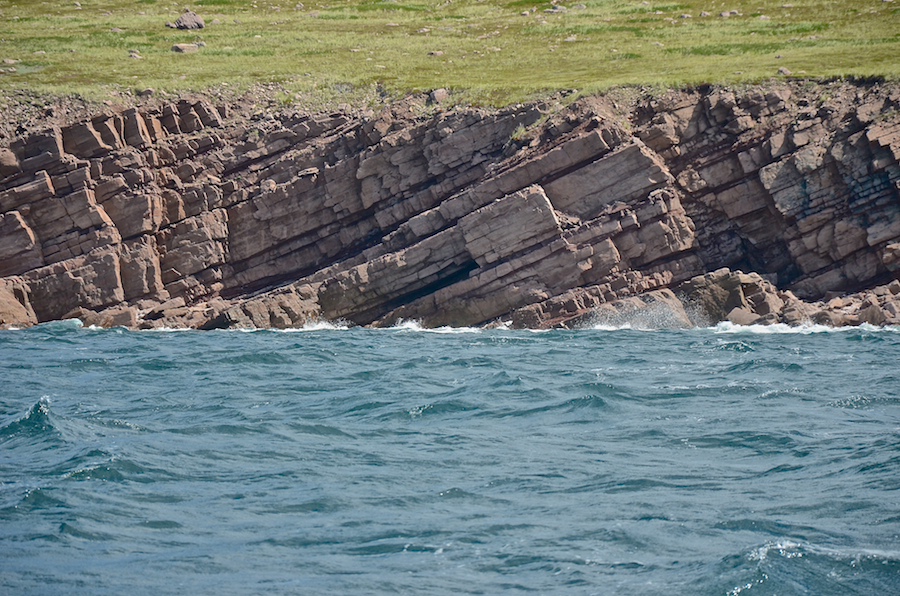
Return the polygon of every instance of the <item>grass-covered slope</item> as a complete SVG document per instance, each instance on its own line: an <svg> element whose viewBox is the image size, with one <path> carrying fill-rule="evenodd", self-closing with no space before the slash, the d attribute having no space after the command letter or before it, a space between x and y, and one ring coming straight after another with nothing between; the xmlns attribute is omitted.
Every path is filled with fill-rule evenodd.
<svg viewBox="0 0 900 596"><path fill-rule="evenodd" d="M582 0L545 2L526 0L341 0L295 2L223 0L199 0L189 6L207 21L202 30L180 31L164 26L177 18L186 5L164 0L1 1L0 11L0 90L25 89L100 97L112 90L152 88L174 91L207 89L222 83L238 88L265 81L279 82L292 96L356 99L375 92L391 95L446 86L472 101L502 105L546 90L571 89L593 91L624 84L675 85L705 82L749 82L775 76L782 67L795 75L818 78L841 75L900 77L900 2L873 0L684 0L668 3L633 0ZM204 41L197 53L181 54L170 51L174 43Z"/></svg>

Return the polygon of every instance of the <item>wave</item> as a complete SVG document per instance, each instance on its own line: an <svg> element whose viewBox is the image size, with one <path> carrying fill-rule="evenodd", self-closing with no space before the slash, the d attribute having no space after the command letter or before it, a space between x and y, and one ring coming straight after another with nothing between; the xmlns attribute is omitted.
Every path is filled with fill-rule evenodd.
<svg viewBox="0 0 900 596"><path fill-rule="evenodd" d="M789 559L812 555L819 555L839 561L859 561L863 559L876 559L880 562L887 563L900 563L900 551L879 549L842 549L817 545L805 542L799 542L787 540L769 542L750 551L746 558L751 560L766 561L772 554Z"/></svg>
<svg viewBox="0 0 900 596"><path fill-rule="evenodd" d="M793 586L803 589L803 593L826 594L850 593L859 594L893 593L896 589L896 579L900 570L900 551L862 548L824 546L802 541L784 539L768 542L750 549L737 559L737 566L723 573L723 577L731 576L734 582L726 593L730 596L737 596L743 593L753 594L759 589ZM730 567L728 558L722 563Z"/></svg>
<svg viewBox="0 0 900 596"><path fill-rule="evenodd" d="M86 444L111 433L138 433L145 432L146 428L140 425L114 418L106 419L93 415L86 419L75 417L71 418L54 411L51 406L51 400L47 395L39 399L25 414L0 425L0 443L12 441L18 444L24 439L26 443L43 445L47 447L57 444L66 443L74 445Z"/></svg>
<svg viewBox="0 0 900 596"><path fill-rule="evenodd" d="M49 397L42 397L38 402L34 404L24 416L14 420L0 427L0 438L9 438L22 435L33 436L39 435L54 429L54 425L51 419L50 402Z"/></svg>
<svg viewBox="0 0 900 596"><path fill-rule="evenodd" d="M334 321L320 320L309 321L300 327L286 328L244 328L216 329L209 331L202 331L202 333L296 333L322 331L345 331L354 328L353 324L339 319ZM181 328L159 327L157 328L141 331L158 332L170 332L199 331L191 328Z"/></svg>
<svg viewBox="0 0 900 596"><path fill-rule="evenodd" d="M624 323L619 325L607 324L598 324L584 329L599 331L634 331L645 332L668 331L674 331L674 329L657 327L646 325L628 323Z"/></svg>
<svg viewBox="0 0 900 596"><path fill-rule="evenodd" d="M27 327L11 327L1 331L33 332L37 330L46 331L79 329L85 328L81 320L75 318L73 319L67 319L50 321Z"/></svg>
<svg viewBox="0 0 900 596"><path fill-rule="evenodd" d="M419 321L413 320L401 320L393 326L386 329L390 331L419 332L442 334L482 333L486 329L475 327L458 327L444 326L433 328L429 328L423 327ZM499 328L507 328L503 326Z"/></svg>
<svg viewBox="0 0 900 596"><path fill-rule="evenodd" d="M342 331L349 330L353 324L340 320L333 321L319 320L305 322L302 327L296 328L282 329L272 330L283 333L302 332L315 331Z"/></svg>
<svg viewBox="0 0 900 596"><path fill-rule="evenodd" d="M804 335L826 333L847 333L860 332L889 334L900 333L900 326L887 326L879 327L864 323L857 326L833 327L819 324L809 323L794 326L781 323L769 325L740 325L725 321L709 327L696 327L687 329L653 325L652 321L636 321L632 320L616 323L606 321L574 329L513 329L510 321L503 321L495 325L479 327L468 326L464 327L441 326L432 328L423 326L420 321L402 319L391 327L381 328L362 327L343 320L328 321L324 320L309 321L300 327L279 329L250 328L218 329L213 333L294 333L364 329L375 332L386 331L418 332L437 334L469 334L496 331L517 331L533 333L545 333L558 331L576 334L587 331L615 332L619 331L652 332L666 331L673 332L695 331L712 332L718 334L755 334L764 335L795 334ZM129 329L125 327L102 328L93 325L85 327L79 318L48 322L26 328L9 328L0 331L19 332L39 331L62 332L75 330L121 334L130 331L141 333L155 333L196 332L196 329L180 327L158 327L150 329Z"/></svg>
<svg viewBox="0 0 900 596"><path fill-rule="evenodd" d="M877 327L866 323L857 326L835 327L811 323L794 326L784 324L762 325L737 325L726 321L718 323L715 327L701 328L719 334L738 333L761 334L793 334L840 333L864 332L873 333L895 333L900 332L900 327L894 326Z"/></svg>
<svg viewBox="0 0 900 596"><path fill-rule="evenodd" d="M167 327L163 326L149 329L141 329L137 331L144 333L164 333L181 332L185 332L196 331L195 329L189 328L185 328Z"/></svg>

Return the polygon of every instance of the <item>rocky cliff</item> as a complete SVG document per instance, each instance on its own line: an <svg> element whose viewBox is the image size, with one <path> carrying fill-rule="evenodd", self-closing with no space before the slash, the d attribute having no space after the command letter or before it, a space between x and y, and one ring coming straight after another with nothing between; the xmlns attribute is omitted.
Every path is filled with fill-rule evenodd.
<svg viewBox="0 0 900 596"><path fill-rule="evenodd" d="M247 115L203 99L141 105L21 136L0 153L0 325L19 326L72 317L103 326L298 327L314 320L341 320L360 325L389 325L412 318L427 326L485 324L503 320L522 327L574 326L643 318L655 326L684 326L724 320L752 323L900 324L900 185L900 86L879 83L785 83L745 89L699 88L649 95L584 97L565 106L544 102L491 111L430 105L427 97L412 97L377 111L307 114L284 110Z"/></svg>

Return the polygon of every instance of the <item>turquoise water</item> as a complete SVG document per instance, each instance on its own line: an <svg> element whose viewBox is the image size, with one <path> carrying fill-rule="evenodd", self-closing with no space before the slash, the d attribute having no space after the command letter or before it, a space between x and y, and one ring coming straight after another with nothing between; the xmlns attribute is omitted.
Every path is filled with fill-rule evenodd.
<svg viewBox="0 0 900 596"><path fill-rule="evenodd" d="M825 595L900 594L900 330L867 328L843 330L729 327L680 331L613 329L566 331L367 329L312 328L300 331L139 332L86 329L64 322L0 333L0 594L406 594Z"/></svg>

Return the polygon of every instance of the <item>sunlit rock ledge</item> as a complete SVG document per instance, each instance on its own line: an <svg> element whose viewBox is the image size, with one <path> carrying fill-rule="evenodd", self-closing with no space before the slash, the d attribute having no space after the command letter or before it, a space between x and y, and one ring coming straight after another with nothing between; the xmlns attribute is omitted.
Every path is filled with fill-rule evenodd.
<svg viewBox="0 0 900 596"><path fill-rule="evenodd" d="M575 327L642 319L660 328L706 325L726 320L739 324L799 323L900 325L900 88L896 84L784 82L738 89L703 87L637 97L626 106L608 96L588 96L565 105L548 101L493 110L440 107L417 95L376 111L307 114L285 109L252 117L204 99L149 104L31 133L0 149L0 325L19 327L73 316L100 327L287 328L323 320L386 327L411 318L426 327L492 325L504 320L519 328Z"/></svg>

